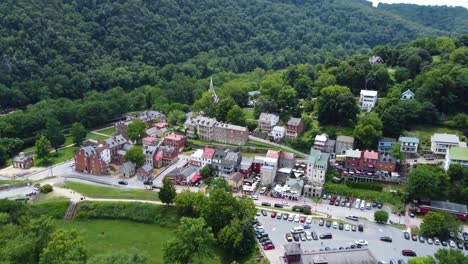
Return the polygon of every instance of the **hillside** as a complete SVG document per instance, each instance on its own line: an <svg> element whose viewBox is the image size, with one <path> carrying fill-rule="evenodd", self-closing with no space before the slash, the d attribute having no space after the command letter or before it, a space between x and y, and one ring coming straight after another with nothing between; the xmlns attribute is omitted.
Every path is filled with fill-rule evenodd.
<svg viewBox="0 0 468 264"><path fill-rule="evenodd" d="M408 4L386 4L380 3L377 8L400 16L405 19L431 28L445 31L449 33L449 36L456 36L460 34L466 34L468 30L468 9L461 7L433 6L424 6Z"/></svg>
<svg viewBox="0 0 468 264"><path fill-rule="evenodd" d="M121 86L126 91L145 85L160 84L161 80L171 82L177 73L193 78L205 78L215 73L226 71L247 72L259 67L265 69L283 69L292 64L325 62L328 57L342 57L348 54L365 53L374 46L382 44L406 42L421 36L450 35L449 29L441 30L418 24L372 7L362 1L350 1L250 0L211 0L113 1L109 0L95 1L45 1L7 0L1 2L0 27L0 94L0 109L20 107L46 99L64 97L74 99L82 98L86 92L93 90L102 91ZM183 102L191 104L195 99L189 96ZM187 63L176 69L173 64Z"/></svg>

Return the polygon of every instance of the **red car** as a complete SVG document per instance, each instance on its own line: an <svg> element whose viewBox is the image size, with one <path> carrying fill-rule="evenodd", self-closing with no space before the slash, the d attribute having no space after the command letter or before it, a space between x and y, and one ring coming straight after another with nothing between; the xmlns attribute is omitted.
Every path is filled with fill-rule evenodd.
<svg viewBox="0 0 468 264"><path fill-rule="evenodd" d="M277 214L277 212L273 211L271 214L271 218L275 218Z"/></svg>
<svg viewBox="0 0 468 264"><path fill-rule="evenodd" d="M417 256L415 252L411 250L405 249L403 250L402 251L402 255L405 256Z"/></svg>
<svg viewBox="0 0 468 264"><path fill-rule="evenodd" d="M268 244L262 247L264 248L262 249L266 250L270 250L275 249L275 248L274 244Z"/></svg>
<svg viewBox="0 0 468 264"><path fill-rule="evenodd" d="M300 222L303 223L305 222L306 218L304 216L300 216Z"/></svg>

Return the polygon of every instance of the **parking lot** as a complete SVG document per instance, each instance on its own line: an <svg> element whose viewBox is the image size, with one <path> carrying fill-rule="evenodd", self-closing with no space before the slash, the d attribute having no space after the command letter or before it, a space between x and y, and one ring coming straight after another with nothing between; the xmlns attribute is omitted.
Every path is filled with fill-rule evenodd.
<svg viewBox="0 0 468 264"><path fill-rule="evenodd" d="M301 247L304 252L323 249L328 246L331 249L342 247L349 247L357 240L365 240L369 243L368 247L374 256L380 261L384 261L387 263L392 259L402 259L406 260L409 258L401 255L402 249L409 249L415 251L418 256L432 255L442 246L430 245L426 243L415 242L404 238L403 231L392 227L361 220L357 222L352 221L348 221L349 224L361 224L365 227L363 232L355 231L356 232L336 229L318 225L319 219L313 219L310 229L306 229L306 231L315 231L318 236L325 233L331 233L334 238L323 240L300 241L295 243L301 243ZM280 263L279 260L284 253L283 245L291 242L287 242L285 235L291 232L291 229L304 224L289 221L281 219L271 218L269 211L266 217L262 215L256 216L275 245L276 249L264 251L271 263ZM381 236L387 236L393 239L392 243L380 241ZM463 250L465 255L468 251Z"/></svg>

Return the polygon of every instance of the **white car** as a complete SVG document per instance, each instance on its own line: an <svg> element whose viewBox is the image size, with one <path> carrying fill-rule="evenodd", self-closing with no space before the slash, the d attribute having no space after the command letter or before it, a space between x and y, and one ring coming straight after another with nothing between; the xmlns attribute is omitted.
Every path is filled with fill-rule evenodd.
<svg viewBox="0 0 468 264"><path fill-rule="evenodd" d="M312 222L312 217L310 216L308 216L306 220L307 225L308 224L311 224Z"/></svg>
<svg viewBox="0 0 468 264"><path fill-rule="evenodd" d="M306 239L310 241L314 239L313 238L311 234L311 232L307 231L305 231Z"/></svg>
<svg viewBox="0 0 468 264"><path fill-rule="evenodd" d="M356 239L355 244L359 244L363 246L368 246L368 242L365 240L357 240Z"/></svg>
<svg viewBox="0 0 468 264"><path fill-rule="evenodd" d="M295 222L299 222L300 218L301 217L297 214L296 216L295 214L294 221Z"/></svg>
<svg viewBox="0 0 468 264"><path fill-rule="evenodd" d="M253 200L257 200L260 198L256 195L252 195L251 197Z"/></svg>
<svg viewBox="0 0 468 264"><path fill-rule="evenodd" d="M350 225L349 224L345 224L344 226L344 230L346 231L350 231Z"/></svg>
<svg viewBox="0 0 468 264"><path fill-rule="evenodd" d="M332 226L335 230L336 229L338 228L338 224L335 220L332 224Z"/></svg>
<svg viewBox="0 0 468 264"><path fill-rule="evenodd" d="M455 242L453 240L449 240L449 243L450 247L455 248L456 246Z"/></svg>
<svg viewBox="0 0 468 264"><path fill-rule="evenodd" d="M288 207L289 205L289 203L284 201L283 200L282 204L284 207Z"/></svg>

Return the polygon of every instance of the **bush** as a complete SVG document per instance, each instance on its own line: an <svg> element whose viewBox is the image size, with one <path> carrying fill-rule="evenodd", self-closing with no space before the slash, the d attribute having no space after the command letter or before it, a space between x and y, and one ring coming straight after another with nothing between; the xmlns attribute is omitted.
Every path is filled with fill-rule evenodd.
<svg viewBox="0 0 468 264"><path fill-rule="evenodd" d="M309 215L311 214L311 209L309 208L303 208L302 211L304 214Z"/></svg>
<svg viewBox="0 0 468 264"><path fill-rule="evenodd" d="M377 210L379 211L375 211L374 216L374 220L378 223L387 223L389 216L388 212L381 210Z"/></svg>
<svg viewBox="0 0 468 264"><path fill-rule="evenodd" d="M46 215L51 217L55 219L63 219L70 202L69 200L65 200L62 199L58 200L50 200L41 202L37 202L33 203L31 207L33 211L33 214L37 214L38 218L41 215Z"/></svg>
<svg viewBox="0 0 468 264"><path fill-rule="evenodd" d="M145 223L153 223L161 225L173 225L177 222L176 211L174 207L161 206L153 204L133 202L82 202L77 205L76 218L89 219L115 219L128 220Z"/></svg>
<svg viewBox="0 0 468 264"><path fill-rule="evenodd" d="M383 186L381 184L375 183L362 182L346 181L345 184L350 187L353 188L370 190L377 191L381 191L383 190Z"/></svg>
<svg viewBox="0 0 468 264"><path fill-rule="evenodd" d="M295 205L295 206L292 207L292 211L297 212L302 212L303 207Z"/></svg>
<svg viewBox="0 0 468 264"><path fill-rule="evenodd" d="M41 187L41 192L44 193L49 193L53 191L53 187L49 184L46 184Z"/></svg>
<svg viewBox="0 0 468 264"><path fill-rule="evenodd" d="M324 187L324 192L331 194L337 194L347 196L355 197L367 200L380 202L383 203L389 203L394 205L398 207L402 206L402 202L401 197L392 195L390 192L382 192L370 190L353 189L348 186L344 184L335 184L330 182L326 182Z"/></svg>

